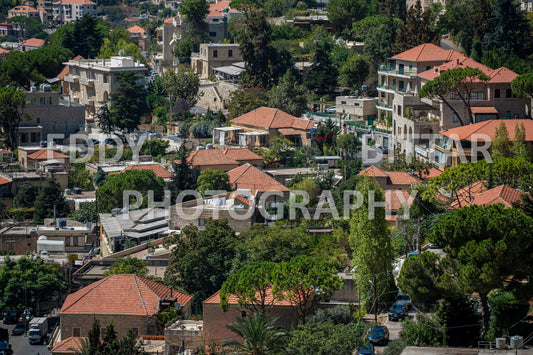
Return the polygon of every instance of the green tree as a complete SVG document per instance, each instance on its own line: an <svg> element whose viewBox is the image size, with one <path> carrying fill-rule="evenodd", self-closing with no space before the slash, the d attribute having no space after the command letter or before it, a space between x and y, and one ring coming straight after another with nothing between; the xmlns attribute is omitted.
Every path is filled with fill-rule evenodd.
<svg viewBox="0 0 533 355"><path fill-rule="evenodd" d="M450 346L457 347L465 347L476 346L480 335L481 326L480 325L480 315L478 309L478 302L474 300L469 296L461 295L457 295L452 297L448 297L439 302L434 311L439 323L444 327L446 338L445 343Z"/></svg>
<svg viewBox="0 0 533 355"><path fill-rule="evenodd" d="M197 188L200 193L204 196L206 196L208 190L214 190L231 191L232 188L230 184L228 174L221 170L217 169L211 169L207 168L201 172L197 179Z"/></svg>
<svg viewBox="0 0 533 355"><path fill-rule="evenodd" d="M230 96L230 102L227 106L228 110L228 115L230 119L238 117L255 109L266 105L268 98L264 90L258 89L240 89L233 92Z"/></svg>
<svg viewBox="0 0 533 355"><path fill-rule="evenodd" d="M98 213L110 213L113 208L118 208L128 207L124 205L124 191L129 190L140 192L143 196L142 207L147 207L146 195L149 191L153 191L155 201L159 201L163 198L164 183L163 179L156 176L151 170L130 170L121 173L108 179L97 191L96 197L98 202ZM133 197L130 197L130 203L134 202Z"/></svg>
<svg viewBox="0 0 533 355"><path fill-rule="evenodd" d="M92 181L92 177L88 170L86 170L84 163L74 163L69 166L68 171L68 187L71 188L78 187L85 191L90 191L95 190Z"/></svg>
<svg viewBox="0 0 533 355"><path fill-rule="evenodd" d="M312 61L312 64L309 72L304 81L304 85L311 91L316 93L321 96L332 93L337 84L338 74L337 68L332 63L328 51L329 48L316 48Z"/></svg>
<svg viewBox="0 0 533 355"><path fill-rule="evenodd" d="M264 315L255 312L253 315L243 318L239 318L233 323L226 327L243 339L243 343L233 340L226 341L223 345L223 348L229 349L234 353L238 354L261 355L287 353L287 349L284 345L288 336L286 332L277 329L276 324L277 318L273 318L269 319Z"/></svg>
<svg viewBox="0 0 533 355"><path fill-rule="evenodd" d="M361 20L366 17L368 9L367 8L367 3L363 1L331 0L327 6L328 14L328 18L335 28L336 33L340 35L345 35L354 22Z"/></svg>
<svg viewBox="0 0 533 355"><path fill-rule="evenodd" d="M511 83L511 87L514 94L518 97L533 97L533 73L529 73L520 75L513 79Z"/></svg>
<svg viewBox="0 0 533 355"><path fill-rule="evenodd" d="M367 60L362 56L355 52L351 52L347 60L342 66L339 71L340 73L340 84L351 88L359 90L366 79L369 73L370 66Z"/></svg>
<svg viewBox="0 0 533 355"><path fill-rule="evenodd" d="M146 91L143 85L138 83L139 78L133 71L125 71L118 74L115 90L111 93L110 98L111 104L109 108L109 116L110 122L115 128L128 133L136 129L140 122L141 116L147 112L146 101L145 103Z"/></svg>
<svg viewBox="0 0 533 355"><path fill-rule="evenodd" d="M22 184L19 188L13 200L13 207L20 208L26 208L33 207L38 193L38 189L34 185L27 181Z"/></svg>
<svg viewBox="0 0 533 355"><path fill-rule="evenodd" d="M174 200L178 196L180 192L187 190L191 190L196 188L195 180L193 177L193 172L191 167L187 160L188 155L188 151L184 143L179 148L177 154L177 161L173 163L173 176L171 188Z"/></svg>
<svg viewBox="0 0 533 355"><path fill-rule="evenodd" d="M137 342L137 334L133 329L129 329L126 335L122 339L118 339L112 323L108 324L105 329L104 334L101 334L100 322L98 319L94 318L91 329L89 329L87 338L83 339L81 345L82 345L80 350L82 355L103 355L111 353L121 355L131 354L132 355L143 355L147 354L142 348L142 343Z"/></svg>
<svg viewBox="0 0 533 355"><path fill-rule="evenodd" d="M354 252L352 261L354 268L356 284L367 307L375 313L375 320L377 320L377 313L388 304L395 287L392 272L393 254L383 207L376 207L370 196L374 196L374 201L384 201L384 193L378 183L367 178L363 178L357 185L357 191L361 192L363 199L361 207L353 211L350 223L350 235L349 240L351 248Z"/></svg>
<svg viewBox="0 0 533 355"><path fill-rule="evenodd" d="M278 85L269 90L267 95L269 100L268 102L269 106L277 108L297 117L301 116L303 111L307 105L307 100L304 87L298 83L296 76L289 69L280 79Z"/></svg>
<svg viewBox="0 0 533 355"><path fill-rule="evenodd" d="M142 56L140 48L136 45L130 37L130 33L126 29L122 28L115 28L109 35L109 37L104 39L97 58L109 58L112 56L116 56L120 50L124 50L124 55L134 57L134 59L141 61L145 61L144 57Z"/></svg>
<svg viewBox="0 0 533 355"><path fill-rule="evenodd" d="M294 307L299 318L300 324L305 324L307 317L314 309L317 303L321 300L327 299L336 291L342 288L343 282L340 278L336 276L337 270L329 261L324 261L314 257L302 255L292 258L286 262L282 262L279 267L275 272L273 286L273 292L278 299L285 299Z"/></svg>
<svg viewBox="0 0 533 355"><path fill-rule="evenodd" d="M72 216L73 219L79 222L85 223L90 222L94 222L98 221L98 214L96 208L96 203L94 202L87 202L80 204L80 205L79 209L74 212Z"/></svg>
<svg viewBox="0 0 533 355"><path fill-rule="evenodd" d="M435 316L427 316L421 313L417 313L414 320L409 319L402 323L402 327L401 336L403 341L412 346L432 346L439 347L447 345L446 340L445 328Z"/></svg>
<svg viewBox="0 0 533 355"><path fill-rule="evenodd" d="M176 245L169 258L169 265L165 274L165 282L194 296L194 304L199 310L202 301L219 290L229 274L235 253L235 249L240 239L235 235L235 231L230 227L225 219L207 221L204 231L199 229L195 226L191 225L185 227L180 236L170 237L165 243L169 245Z"/></svg>
<svg viewBox="0 0 533 355"><path fill-rule="evenodd" d="M479 81L484 82L488 81L490 77L477 68L466 67L464 68L460 67L454 69L448 70L441 74L433 80L424 85L418 94L420 98L429 98L441 100L456 116L462 125L473 123L473 116L470 103L473 90L477 86ZM460 98L468 114L467 118L462 116L450 102L450 93Z"/></svg>
<svg viewBox="0 0 533 355"><path fill-rule="evenodd" d="M3 309L22 309L30 307L40 312L40 303L53 300L67 291L67 285L61 272L53 265L45 263L40 257L32 258L24 256L15 261L6 256L4 264L0 269L0 286L2 290L0 297L0 307Z"/></svg>
<svg viewBox="0 0 533 355"><path fill-rule="evenodd" d="M33 38L47 39L48 34L42 30L46 27L41 22L34 18L23 16L14 16L16 17L11 17L7 19L7 23L15 24L23 29L23 34L24 38L30 38L35 37Z"/></svg>
<svg viewBox="0 0 533 355"><path fill-rule="evenodd" d="M191 70L181 66L178 72L172 71L167 71L163 76L163 83L164 89L169 98L170 104L170 114L176 111L180 113L187 111L196 104L198 97L200 81L198 75Z"/></svg>
<svg viewBox="0 0 533 355"><path fill-rule="evenodd" d="M108 276L118 274L134 274L138 276L145 277L148 273L147 262L144 260L129 256L124 257L126 258L121 258L114 262L104 276Z"/></svg>
<svg viewBox="0 0 533 355"><path fill-rule="evenodd" d="M289 346L296 353L303 354L327 355L332 354L351 354L363 344L363 338L364 334L362 326L358 326L354 324L334 324L330 321L326 322L309 322L296 328L290 333Z"/></svg>
<svg viewBox="0 0 533 355"><path fill-rule="evenodd" d="M398 31L397 42L395 49L396 52L402 52L410 49L425 43L439 43L440 37L438 33L432 30L430 20L430 12L422 10L421 1L417 0L414 5L410 7L407 13L405 25Z"/></svg>
<svg viewBox="0 0 533 355"><path fill-rule="evenodd" d="M502 120L497 128L496 127L494 139L492 143L492 148L491 150L493 158L498 158L502 157L507 158L511 157L511 152L513 144L511 143L507 129L505 124Z"/></svg>
<svg viewBox="0 0 533 355"><path fill-rule="evenodd" d="M57 34L57 38L51 42L54 43L70 50L76 55L80 55L85 58L96 58L105 38L109 32L109 24L102 20L87 14L86 14Z"/></svg>
<svg viewBox="0 0 533 355"><path fill-rule="evenodd" d="M189 63L191 52L198 52L200 43L208 41L207 33L208 25L205 19L208 13L209 13L207 1L203 0L185 0L180 4L179 11L182 16L185 25L183 29L182 37L176 45L174 52L180 63Z"/></svg>
<svg viewBox="0 0 533 355"><path fill-rule="evenodd" d="M68 208L65 200L63 196L63 191L60 185L56 181L52 176L41 189L35 201L35 205L34 220L37 222L42 222L46 218L54 217L54 208L57 216L66 216L68 212Z"/></svg>
<svg viewBox="0 0 533 355"><path fill-rule="evenodd" d="M493 336L510 336L509 329L525 318L528 315L529 307L527 300L520 299L514 292L500 290L490 294L488 301L491 312L491 316L490 323Z"/></svg>
<svg viewBox="0 0 533 355"><path fill-rule="evenodd" d="M520 127L517 125L515 126L515 130L512 150L512 154L514 157L528 161L532 161L532 153L529 147L526 142L526 131L523 122Z"/></svg>
<svg viewBox="0 0 533 355"><path fill-rule="evenodd" d="M140 152L141 155L149 155L153 157L156 157L165 155L166 151L170 144L171 143L167 140L163 140L155 138L150 140L146 141L143 145Z"/></svg>
<svg viewBox="0 0 533 355"><path fill-rule="evenodd" d="M220 295L221 301L221 307L226 311L229 305L228 300L229 295L234 295L238 297L238 302L239 306L244 307L251 312L256 312L262 314L267 314L275 302L275 298L271 296L275 270L278 264L271 262L264 261L262 262L252 262L244 266L235 273L229 276L222 286Z"/></svg>
<svg viewBox="0 0 533 355"><path fill-rule="evenodd" d="M377 68L378 63L382 63L392 56L392 44L394 44L396 40L396 22L392 19L388 18L385 22L375 27L370 27L364 38L365 42L364 53L371 63Z"/></svg>
<svg viewBox="0 0 533 355"><path fill-rule="evenodd" d="M6 143L10 149L15 150L18 145L18 129L24 115L20 110L24 108L25 102L25 95L23 91L14 87L5 87L0 89L0 123L2 127L2 133L6 139Z"/></svg>
<svg viewBox="0 0 533 355"><path fill-rule="evenodd" d="M467 294L478 293L481 304L484 331L489 330L490 311L488 300L488 294L495 289L504 288L506 284L515 284L507 281L508 277L519 280L528 275L532 260L530 251L532 240L530 227L533 223L532 219L516 209L504 209L502 204L485 206L470 206L451 211L441 218L434 228L433 241L439 245L444 246L444 251L448 254L439 262L443 269L455 278L460 289Z"/></svg>

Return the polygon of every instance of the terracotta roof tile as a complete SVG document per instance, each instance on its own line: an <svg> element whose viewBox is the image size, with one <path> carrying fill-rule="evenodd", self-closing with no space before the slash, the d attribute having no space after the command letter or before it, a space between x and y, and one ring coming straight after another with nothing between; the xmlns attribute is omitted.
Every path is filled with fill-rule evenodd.
<svg viewBox="0 0 533 355"><path fill-rule="evenodd" d="M363 175L371 177L388 177L387 173L382 169L379 167L374 165L370 165L370 166L366 168L359 172L359 175Z"/></svg>
<svg viewBox="0 0 533 355"><path fill-rule="evenodd" d="M236 168L239 164L239 163L230 157L224 154L218 149L203 149L194 151L188 156L187 160L192 166L219 165L235 165Z"/></svg>
<svg viewBox="0 0 533 355"><path fill-rule="evenodd" d="M35 160L59 159L63 159L70 158L70 156L64 154L54 150L50 150L45 148L43 148L27 156L27 158Z"/></svg>
<svg viewBox="0 0 533 355"><path fill-rule="evenodd" d="M156 176L163 178L172 178L173 174L168 171L160 165L158 164L132 164L123 169L122 172L132 170L148 170L153 171Z"/></svg>
<svg viewBox="0 0 533 355"><path fill-rule="evenodd" d="M231 185L238 189L249 189L262 192L269 191L290 191L289 189L267 174L248 163L227 172L229 179Z"/></svg>
<svg viewBox="0 0 533 355"><path fill-rule="evenodd" d="M423 44L394 56L390 59L397 59L417 62L434 61L447 61L464 56L465 55L454 50L446 50L442 48L431 43Z"/></svg>
<svg viewBox="0 0 533 355"><path fill-rule="evenodd" d="M181 305L185 305L192 301L192 296L186 294L169 288L154 281L135 275L111 275L67 296L61 310L61 314L106 314L129 315L152 315L158 312L160 300L171 296L176 298Z"/></svg>
<svg viewBox="0 0 533 355"><path fill-rule="evenodd" d="M474 195L478 194L487 190L488 181L478 181L471 184L457 191L451 204L450 203L450 208L458 208L466 206L471 204Z"/></svg>
<svg viewBox="0 0 533 355"><path fill-rule="evenodd" d="M254 152L247 148L229 148L231 149L226 149L221 152L225 155L226 155L231 158L238 162L248 161L263 160L263 158Z"/></svg>
<svg viewBox="0 0 533 355"><path fill-rule="evenodd" d="M0 54L6 54L10 53L10 51L0 47Z"/></svg>
<svg viewBox="0 0 533 355"><path fill-rule="evenodd" d="M44 39L30 38L19 43L19 45L21 45L33 47L41 47L45 44L45 40Z"/></svg>
<svg viewBox="0 0 533 355"><path fill-rule="evenodd" d="M212 12L209 12L207 16L205 17L209 18L220 17L224 17L224 16L221 12L217 12L216 11Z"/></svg>
<svg viewBox="0 0 533 355"><path fill-rule="evenodd" d="M79 354L81 349L83 345L83 341L87 338L83 337L69 337L59 342L55 345L51 351L52 353L71 354Z"/></svg>
<svg viewBox="0 0 533 355"><path fill-rule="evenodd" d="M220 290L205 300L204 299L203 303L210 304L220 304L221 299L220 296ZM228 303L231 305L237 305L238 303L238 297L235 295L230 295L228 298ZM285 300L277 300L272 304L280 306L290 306L291 304L289 301ZM266 304L270 304L273 300L271 293L268 293L265 298L265 302Z"/></svg>
<svg viewBox="0 0 533 355"><path fill-rule="evenodd" d="M431 167L428 171L427 175L424 171L422 174L424 178L425 179L429 179L433 177L439 176L443 171L440 170L434 167Z"/></svg>
<svg viewBox="0 0 533 355"><path fill-rule="evenodd" d="M4 185L12 182L12 181L8 179L1 176L0 177L0 185Z"/></svg>
<svg viewBox="0 0 533 355"><path fill-rule="evenodd" d="M172 24L173 22L173 17L169 17L171 18L167 18L162 21L167 24Z"/></svg>
<svg viewBox="0 0 533 355"><path fill-rule="evenodd" d="M505 125L509 135L510 140L514 140L515 127L517 124L520 128L523 123L526 133L526 141L533 141L533 120L529 119L504 119L502 120L489 120L477 123L459 127L439 132L442 134L453 139L473 141L473 138L477 138L478 141L483 139L483 135L488 137L491 141L494 138L496 129L503 122ZM478 135L475 137L472 135Z"/></svg>
<svg viewBox="0 0 533 355"><path fill-rule="evenodd" d="M403 203L408 203L410 194L407 190L398 190L394 189L392 190L386 190L385 193L385 201L387 205L391 211L396 211L400 210L403 206L402 202Z"/></svg>
<svg viewBox="0 0 533 355"><path fill-rule="evenodd" d="M392 171L388 171L387 173L389 177L391 184L396 185L410 185L417 184L421 182L421 180L405 172Z"/></svg>
<svg viewBox="0 0 533 355"><path fill-rule="evenodd" d="M221 12L225 9L230 7L230 5L231 1L219 1L218 3L209 5L209 11L212 12Z"/></svg>
<svg viewBox="0 0 533 355"><path fill-rule="evenodd" d="M134 26L127 29L127 31L131 33L135 33L146 34L146 30L143 28L137 25Z"/></svg>
<svg viewBox="0 0 533 355"><path fill-rule="evenodd" d="M253 127L265 128L266 129L291 128L306 130L313 128L317 122L297 118L279 109L266 107L261 107L231 120L231 123L242 124Z"/></svg>
<svg viewBox="0 0 533 355"><path fill-rule="evenodd" d="M9 12L16 12L27 13L31 13L38 12L38 10L33 7L29 6L17 6L9 10Z"/></svg>
<svg viewBox="0 0 533 355"><path fill-rule="evenodd" d="M54 3L74 4L89 5L96 5L95 2L88 0L60 0Z"/></svg>
<svg viewBox="0 0 533 355"><path fill-rule="evenodd" d="M477 182L473 187L469 198L467 191L461 190L457 195L465 195L461 200L461 205L456 199L449 207L453 209L463 207L470 205L491 205L501 203L507 208L512 207L512 203L520 199L524 192L518 190L505 185L501 185L488 190L485 187L486 182Z"/></svg>

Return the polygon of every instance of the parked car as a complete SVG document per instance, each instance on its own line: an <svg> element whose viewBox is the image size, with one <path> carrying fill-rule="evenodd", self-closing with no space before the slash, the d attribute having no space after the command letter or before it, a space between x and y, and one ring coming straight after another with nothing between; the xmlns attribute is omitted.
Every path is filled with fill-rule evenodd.
<svg viewBox="0 0 533 355"><path fill-rule="evenodd" d="M27 328L27 322L18 322L16 326L11 330L12 335L23 335Z"/></svg>
<svg viewBox="0 0 533 355"><path fill-rule="evenodd" d="M406 311L409 311L412 305L411 301L408 295L399 292L397 297L395 303L399 303L404 305L406 309Z"/></svg>
<svg viewBox="0 0 533 355"><path fill-rule="evenodd" d="M173 133L168 136L171 139L178 139L183 137L181 133Z"/></svg>
<svg viewBox="0 0 533 355"><path fill-rule="evenodd" d="M401 303L394 303L394 304L390 309L388 316L389 320L392 321L396 321L403 320L407 315L407 313L405 305Z"/></svg>
<svg viewBox="0 0 533 355"><path fill-rule="evenodd" d="M389 332L387 327L385 326L374 326L370 331L368 335L368 341L374 345L386 345L389 339Z"/></svg>
<svg viewBox="0 0 533 355"><path fill-rule="evenodd" d="M414 251L410 252L407 256L407 258L419 255L420 253L416 251Z"/></svg>
<svg viewBox="0 0 533 355"><path fill-rule="evenodd" d="M359 355L373 355L375 354L375 350L373 345L372 343L361 346L361 347L357 353Z"/></svg>
<svg viewBox="0 0 533 355"><path fill-rule="evenodd" d="M16 324L18 319L18 312L15 310L11 310L9 311L5 311L3 315L3 323L6 324Z"/></svg>
<svg viewBox="0 0 533 355"><path fill-rule="evenodd" d="M325 111L325 113L331 114L335 114L336 112L336 106L332 106L328 107Z"/></svg>
<svg viewBox="0 0 533 355"><path fill-rule="evenodd" d="M11 345L6 341L0 341L0 355L12 355L13 353L13 351Z"/></svg>

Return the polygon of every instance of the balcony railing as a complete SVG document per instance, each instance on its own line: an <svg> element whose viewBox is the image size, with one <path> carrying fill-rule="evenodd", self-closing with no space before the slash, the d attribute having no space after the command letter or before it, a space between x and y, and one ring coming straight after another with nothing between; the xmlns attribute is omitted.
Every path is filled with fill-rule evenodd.
<svg viewBox="0 0 533 355"><path fill-rule="evenodd" d="M377 109L385 110L390 111L392 111L393 110L392 106L384 103L378 102L376 104Z"/></svg>
<svg viewBox="0 0 533 355"><path fill-rule="evenodd" d="M394 74L398 75L411 76L415 76L417 75L417 71L413 69L412 70L408 70L402 69L404 70L399 70L395 67L385 66L381 66L378 68L378 72L382 72L384 74L390 74L394 75Z"/></svg>

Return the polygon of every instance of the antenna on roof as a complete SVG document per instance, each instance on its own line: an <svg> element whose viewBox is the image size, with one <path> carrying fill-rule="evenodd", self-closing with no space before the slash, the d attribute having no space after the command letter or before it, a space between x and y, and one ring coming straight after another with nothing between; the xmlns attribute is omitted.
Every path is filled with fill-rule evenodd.
<svg viewBox="0 0 533 355"><path fill-rule="evenodd" d="M120 56L124 56L125 52L124 49L120 49L118 52L119 57Z"/></svg>

